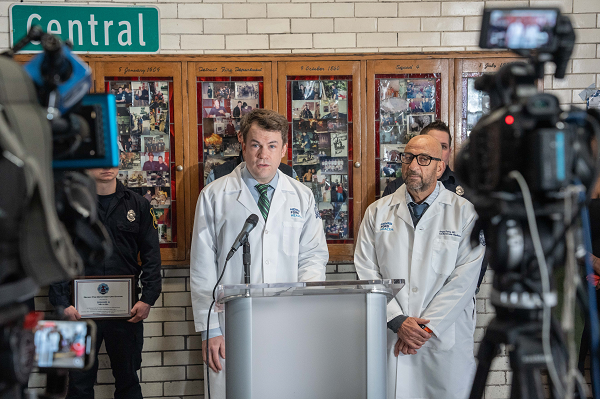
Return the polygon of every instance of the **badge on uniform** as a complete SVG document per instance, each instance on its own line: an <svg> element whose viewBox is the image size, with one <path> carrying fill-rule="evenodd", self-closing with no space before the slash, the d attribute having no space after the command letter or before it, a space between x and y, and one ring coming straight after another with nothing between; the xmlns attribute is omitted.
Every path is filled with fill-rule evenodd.
<svg viewBox="0 0 600 399"><path fill-rule="evenodd" d="M133 222L135 221L136 214L135 214L134 210L129 210L127 213L127 217L128 221Z"/></svg>
<svg viewBox="0 0 600 399"><path fill-rule="evenodd" d="M458 185L455 190L456 194L460 196L463 196L464 194L464 190L462 186Z"/></svg>

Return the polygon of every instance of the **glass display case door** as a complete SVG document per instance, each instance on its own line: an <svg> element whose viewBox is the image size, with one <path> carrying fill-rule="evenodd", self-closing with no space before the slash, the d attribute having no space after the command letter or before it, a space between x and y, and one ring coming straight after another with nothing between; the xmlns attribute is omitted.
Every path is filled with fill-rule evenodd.
<svg viewBox="0 0 600 399"><path fill-rule="evenodd" d="M354 242L361 217L361 149L359 101L354 98L361 90L360 62L324 60L301 62L278 62L279 112L287 117L289 124L287 164L293 167L298 180L312 191L321 217L329 248L330 260L339 261L349 261L353 259Z"/></svg>
<svg viewBox="0 0 600 399"><path fill-rule="evenodd" d="M185 223L185 197L182 119L181 63L145 61L129 62L124 60L111 62L97 62L95 70L96 92L112 92L116 97L117 107L118 141L120 153L120 168L118 178L123 184L149 201L156 221L163 261L185 259L186 244Z"/></svg>
<svg viewBox="0 0 600 399"><path fill-rule="evenodd" d="M469 59L455 60L455 91L456 95L455 120L455 143L454 150L456 154L460 149L465 140L469 137L471 131L482 116L490 112L489 96L485 93L475 89L475 80L484 74L497 72L504 65L511 62L519 61L519 58L489 58L487 59Z"/></svg>
<svg viewBox="0 0 600 399"><path fill-rule="evenodd" d="M211 170L218 165L239 158L242 146L236 135L240 130L240 118L255 108L272 108L271 62L242 61L238 62L188 62L189 108L190 137L189 150L189 165L191 177L192 207L194 209L199 191L215 177Z"/></svg>
<svg viewBox="0 0 600 399"><path fill-rule="evenodd" d="M367 124L368 128L367 147L367 164L369 179L366 207L381 196L387 184L401 175L400 156L408 140L418 134L423 127L439 118L449 124L452 132L452 123L448 117L453 114L448 110L453 104L449 87L449 71L450 63L448 59L428 60L416 60L379 60L367 62Z"/></svg>

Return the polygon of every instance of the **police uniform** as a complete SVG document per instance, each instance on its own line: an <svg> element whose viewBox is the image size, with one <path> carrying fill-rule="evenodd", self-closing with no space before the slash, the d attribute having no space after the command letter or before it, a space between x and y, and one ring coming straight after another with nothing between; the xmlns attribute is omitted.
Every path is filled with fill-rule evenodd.
<svg viewBox="0 0 600 399"><path fill-rule="evenodd" d="M161 294L161 262L156 220L149 202L141 196L126 188L117 180L116 191L104 209L100 203L98 214L113 242L113 253L106 261L85 265L85 275L91 276L136 275L136 296L143 302L152 306ZM93 367L86 371L70 371L68 398L92 398L98 369L97 354L103 340L110 359L115 383L115 391L114 398L125 398L129 399L142 398L137 372L141 365L141 355L143 343L143 322L131 323L125 319L113 320L101 320L96 320L97 328L96 357ZM69 282L51 285L49 293L50 302L55 306L71 307L71 291ZM141 265L138 264L138 252L141 259ZM143 287L140 291L138 279Z"/></svg>
<svg viewBox="0 0 600 399"><path fill-rule="evenodd" d="M438 180L443 184L446 189L450 191L455 193L460 196L464 196L464 190L458 181L452 170L447 165L442 175ZM389 183L386 187L382 196L383 197L394 193L398 188L404 184L402 177L400 176L393 181Z"/></svg>

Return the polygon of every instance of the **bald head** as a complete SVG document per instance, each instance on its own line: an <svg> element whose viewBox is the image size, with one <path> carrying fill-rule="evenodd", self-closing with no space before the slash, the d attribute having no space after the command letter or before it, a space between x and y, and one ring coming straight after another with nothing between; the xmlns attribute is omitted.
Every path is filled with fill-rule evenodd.
<svg viewBox="0 0 600 399"><path fill-rule="evenodd" d="M405 152L409 152L415 155L421 154L425 154L437 158L441 158L442 154L442 147L439 141L435 137L427 135L420 135L412 138L407 144L405 148ZM411 148L419 148L421 152L414 152Z"/></svg>
<svg viewBox="0 0 600 399"><path fill-rule="evenodd" d="M432 159L428 165L421 165L418 161L418 156L421 155L433 158L441 159L442 155L442 147L439 141L434 137L427 135L422 135L412 138L407 144L403 153L410 154L414 156L410 164L402 163L402 176L406 185L406 189L417 203L424 201L434 190L438 178L442 175L445 168L445 163L441 160Z"/></svg>

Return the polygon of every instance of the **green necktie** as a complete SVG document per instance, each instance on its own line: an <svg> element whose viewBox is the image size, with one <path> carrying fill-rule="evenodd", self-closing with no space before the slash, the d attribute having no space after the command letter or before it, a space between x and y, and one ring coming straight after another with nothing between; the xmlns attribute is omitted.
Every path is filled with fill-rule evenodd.
<svg viewBox="0 0 600 399"><path fill-rule="evenodd" d="M257 205L266 222L268 215L270 207L270 202L267 195L269 184L256 184L255 187L260 195Z"/></svg>

